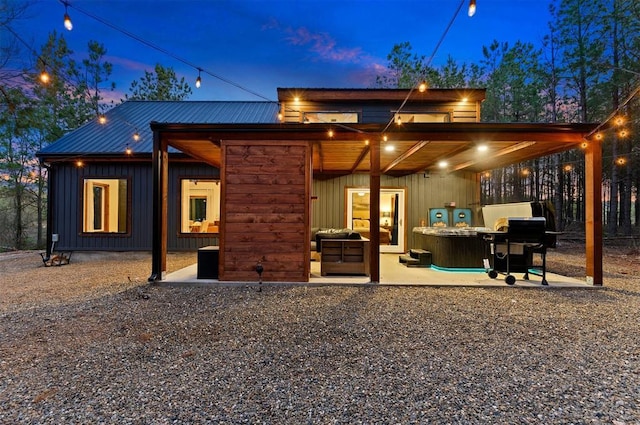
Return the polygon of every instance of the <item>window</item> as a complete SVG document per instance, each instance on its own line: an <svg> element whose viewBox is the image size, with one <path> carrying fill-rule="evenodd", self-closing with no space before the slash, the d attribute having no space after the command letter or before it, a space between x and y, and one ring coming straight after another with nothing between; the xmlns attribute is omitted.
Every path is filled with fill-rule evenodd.
<svg viewBox="0 0 640 425"><path fill-rule="evenodd" d="M105 233L127 233L127 206L128 202L127 183L127 179L101 179L93 178L84 180L83 223L83 232L94 233L98 232Z"/></svg>
<svg viewBox="0 0 640 425"><path fill-rule="evenodd" d="M397 123L441 123L450 122L451 118L450 113L446 112L403 112L401 113L394 113L394 121Z"/></svg>
<svg viewBox="0 0 640 425"><path fill-rule="evenodd" d="M304 112L304 123L358 123L358 112Z"/></svg>
<svg viewBox="0 0 640 425"><path fill-rule="evenodd" d="M180 231L183 233L219 233L220 201L220 185L218 180L194 179L181 179L181 218Z"/></svg>

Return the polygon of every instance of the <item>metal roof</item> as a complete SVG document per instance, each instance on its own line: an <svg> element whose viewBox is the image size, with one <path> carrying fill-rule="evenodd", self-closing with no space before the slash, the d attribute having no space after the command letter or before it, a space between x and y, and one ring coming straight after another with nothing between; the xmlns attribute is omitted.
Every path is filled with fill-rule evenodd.
<svg viewBox="0 0 640 425"><path fill-rule="evenodd" d="M111 109L105 115L107 123L101 124L96 118L44 148L38 153L38 157L84 154L123 154L128 145L135 153L151 153L153 143L153 133L150 128L150 122L184 124L264 124L277 123L278 103L263 101L127 101ZM133 138L136 132L141 138L136 142Z"/></svg>

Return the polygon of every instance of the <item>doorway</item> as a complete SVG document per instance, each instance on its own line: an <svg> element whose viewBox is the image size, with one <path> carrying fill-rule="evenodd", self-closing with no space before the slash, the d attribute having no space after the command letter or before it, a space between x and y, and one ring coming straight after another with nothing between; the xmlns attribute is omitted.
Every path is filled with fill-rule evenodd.
<svg viewBox="0 0 640 425"><path fill-rule="evenodd" d="M380 188L380 252L389 253L403 253L405 249L405 224L406 220L405 211L406 188ZM359 232L363 237L370 238L370 188L346 188L346 221L345 226Z"/></svg>

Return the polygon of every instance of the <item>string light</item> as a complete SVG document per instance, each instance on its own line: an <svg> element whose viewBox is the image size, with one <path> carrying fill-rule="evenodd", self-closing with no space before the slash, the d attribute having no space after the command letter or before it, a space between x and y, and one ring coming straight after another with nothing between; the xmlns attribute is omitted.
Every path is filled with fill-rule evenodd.
<svg viewBox="0 0 640 425"><path fill-rule="evenodd" d="M329 138L333 138L334 134L334 131L331 129L329 129L328 132L328 136Z"/></svg>
<svg viewBox="0 0 640 425"><path fill-rule="evenodd" d="M137 130L133 135L134 142L135 140L136 142L140 140L140 136Z"/></svg>
<svg viewBox="0 0 640 425"><path fill-rule="evenodd" d="M468 15L469 17L473 17L475 15L476 11L476 0L470 0L468 11Z"/></svg>
<svg viewBox="0 0 640 425"><path fill-rule="evenodd" d="M617 165L622 166L626 164L626 159L624 157L620 157L616 159L615 162Z"/></svg>
<svg viewBox="0 0 640 425"><path fill-rule="evenodd" d="M421 81L420 85L419 83L418 89L420 93L424 93L427 89L427 85L426 81Z"/></svg>
<svg viewBox="0 0 640 425"><path fill-rule="evenodd" d="M626 138L628 134L627 130L623 129L618 133L618 134L620 138Z"/></svg>
<svg viewBox="0 0 640 425"><path fill-rule="evenodd" d="M50 77L45 68L40 74L39 78L42 83L47 84L49 83L50 79Z"/></svg>
<svg viewBox="0 0 640 425"><path fill-rule="evenodd" d="M202 69L198 68L198 76L195 83L196 88L200 88L201 86L201 70Z"/></svg>
<svg viewBox="0 0 640 425"><path fill-rule="evenodd" d="M98 117L98 122L102 125L103 125L107 123L107 119L105 115L104 114L100 114Z"/></svg>
<svg viewBox="0 0 640 425"><path fill-rule="evenodd" d="M64 22L64 27L69 31L73 30L73 25L71 21L70 17L68 14L68 9L69 3L66 1L62 1L65 7Z"/></svg>
<svg viewBox="0 0 640 425"><path fill-rule="evenodd" d="M125 149L125 153L126 155L130 155L132 154L132 150L128 144Z"/></svg>

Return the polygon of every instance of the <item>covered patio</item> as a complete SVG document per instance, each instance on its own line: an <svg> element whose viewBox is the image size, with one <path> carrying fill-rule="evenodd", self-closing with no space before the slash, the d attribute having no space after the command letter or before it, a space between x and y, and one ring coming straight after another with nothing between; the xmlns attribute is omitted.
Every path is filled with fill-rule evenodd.
<svg viewBox="0 0 640 425"><path fill-rule="evenodd" d="M367 175L370 192L370 283L381 283L394 280L380 254L380 202L381 176L407 176L438 170L439 162L446 161L448 173L465 172L476 176L477 182L482 172L572 149L581 149L585 154L586 266L586 284L602 286L602 207L601 203L602 149L599 139L585 139L596 128L596 124L556 124L447 122L370 124L356 123L345 125L303 121L271 124L213 124L153 122L153 216L152 271L149 281L166 280L168 185L169 147L221 169L220 281L252 281L255 276L256 258L265 264L264 281L280 282L284 281L311 282L315 277L308 247L311 223L312 182L357 174ZM405 91L389 91L386 95L399 102L407 95ZM472 92L469 100L479 108L481 93ZM460 96L450 92L434 92L432 96ZM317 96L334 95L331 91L318 90ZM394 143L394 150L383 149L390 140ZM477 154L480 144L486 148L483 155Z"/></svg>
<svg viewBox="0 0 640 425"><path fill-rule="evenodd" d="M380 174L415 173L419 170L433 169L437 161L446 158L452 171L466 170L479 173L488 169L497 168L570 149L582 149L585 155L586 171L586 284L591 285L602 285L602 223L601 200L602 155L601 144L596 140L588 141L584 138L596 126L589 124L495 124L477 123L405 124L401 130L388 133L399 145L394 155L381 152L382 139L370 136L384 133L385 127L381 125L361 124L352 125L350 130L328 137L326 124L251 125L214 125L151 123L154 134L153 164L154 168L154 228L153 259L151 281L165 280L167 194L166 190L167 148L171 146L215 166L224 168L224 162L221 158L225 146L235 146L255 142L262 144L308 146L314 159L312 163L313 171L307 178L326 178L358 172L368 174L371 193L371 250L370 283L384 283L378 234L379 199L375 199L380 189ZM482 161L475 159L476 145L480 142L487 144L492 155ZM233 249L225 239L224 223L221 228L220 257L223 262L225 250ZM307 192L304 226L310 228L309 205L311 193ZM303 271L311 283L314 278L313 270L307 265ZM242 280L251 280L255 274L251 271L246 271ZM304 264L310 264L309 254L304 252ZM309 240L308 233L299 239L303 241ZM221 186L225 187L224 172ZM276 282L284 279L267 279ZM233 281L238 279L228 278L223 280Z"/></svg>

